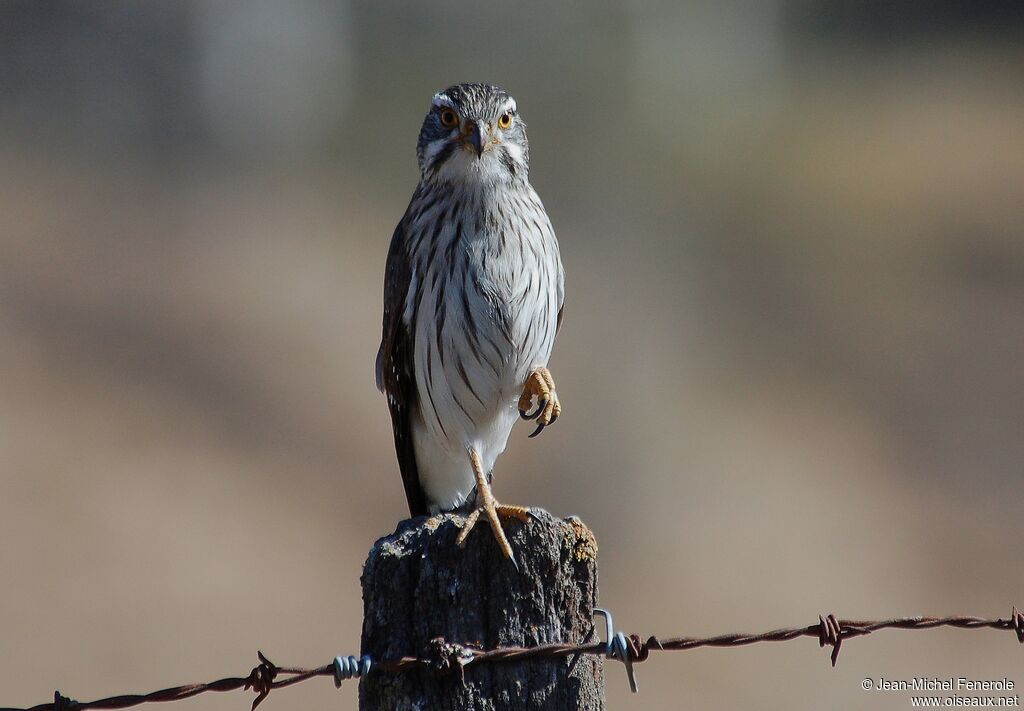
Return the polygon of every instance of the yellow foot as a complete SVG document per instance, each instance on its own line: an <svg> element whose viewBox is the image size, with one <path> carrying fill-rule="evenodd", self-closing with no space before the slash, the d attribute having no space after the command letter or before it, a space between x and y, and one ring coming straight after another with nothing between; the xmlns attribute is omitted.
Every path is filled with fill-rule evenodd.
<svg viewBox="0 0 1024 711"><path fill-rule="evenodd" d="M534 437L541 433L545 427L555 422L561 413L561 405L555 390L554 382L549 370L544 367L539 367L530 374L526 381L518 406L521 417L527 420L536 419L538 424L537 428L529 437ZM528 412L534 397L537 397L537 409L532 413Z"/></svg>
<svg viewBox="0 0 1024 711"><path fill-rule="evenodd" d="M472 530L482 514L487 517L496 540L504 556L517 566L512 548L505 534L500 522L500 518L514 518L523 522L529 521L530 515L527 507L497 504L492 498L489 505L483 505L469 514L461 531L456 540L457 545L464 548L469 534Z"/></svg>
<svg viewBox="0 0 1024 711"><path fill-rule="evenodd" d="M472 530L482 514L486 515L496 540L503 554L518 569L512 549L500 523L500 517L514 518L524 522L528 521L530 517L529 509L521 506L500 505L494 498L489 485L483 472L479 457L475 450L469 449L469 455L477 483L477 500L480 504L478 508L469 514L456 540L456 544L461 548L465 546L469 534Z"/></svg>

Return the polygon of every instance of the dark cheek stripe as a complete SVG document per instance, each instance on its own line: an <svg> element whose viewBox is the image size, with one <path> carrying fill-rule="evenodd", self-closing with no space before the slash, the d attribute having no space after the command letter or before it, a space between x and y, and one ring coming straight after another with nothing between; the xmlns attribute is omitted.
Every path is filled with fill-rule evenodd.
<svg viewBox="0 0 1024 711"><path fill-rule="evenodd" d="M510 153L507 149L503 148L500 151L500 159L510 174L515 178L518 169L516 164Z"/></svg>
<svg viewBox="0 0 1024 711"><path fill-rule="evenodd" d="M441 149L427 168L427 172L436 172L452 155L455 149L455 144L450 142Z"/></svg>

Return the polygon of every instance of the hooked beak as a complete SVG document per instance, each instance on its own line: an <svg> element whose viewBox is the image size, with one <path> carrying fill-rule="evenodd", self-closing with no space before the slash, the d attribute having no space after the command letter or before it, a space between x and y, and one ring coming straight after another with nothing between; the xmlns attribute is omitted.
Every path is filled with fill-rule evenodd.
<svg viewBox="0 0 1024 711"><path fill-rule="evenodd" d="M465 141L469 143L475 151L478 159L488 146L489 142L486 126L475 122L470 122L467 127L468 131L465 137Z"/></svg>

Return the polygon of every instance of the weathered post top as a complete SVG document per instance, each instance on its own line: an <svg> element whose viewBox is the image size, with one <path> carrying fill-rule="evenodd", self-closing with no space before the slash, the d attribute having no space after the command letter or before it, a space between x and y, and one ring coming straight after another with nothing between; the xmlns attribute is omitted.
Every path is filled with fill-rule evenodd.
<svg viewBox="0 0 1024 711"><path fill-rule="evenodd" d="M504 646L533 646L552 642L582 643L592 628L593 608L597 600L596 542L588 528L578 518L556 519L545 511L534 510L535 516L525 524L510 522L505 525L517 557L519 571L503 557L486 526L473 531L464 549L454 544L464 519L454 513L403 521L394 533L377 541L369 554L362 577L364 616L361 653L380 661L424 655L431 641L439 636L452 643L488 649ZM360 710L371 711L502 709L604 710L603 662L598 656L584 655L572 667L568 658L547 658L469 665L461 681L457 674L441 675L421 669L389 674L370 674L360 681Z"/></svg>

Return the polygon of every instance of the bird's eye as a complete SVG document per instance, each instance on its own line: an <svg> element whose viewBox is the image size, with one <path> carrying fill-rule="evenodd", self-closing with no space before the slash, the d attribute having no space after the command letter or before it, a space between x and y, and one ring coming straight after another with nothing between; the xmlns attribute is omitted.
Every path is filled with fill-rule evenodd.
<svg viewBox="0 0 1024 711"><path fill-rule="evenodd" d="M451 109L445 107L440 114L440 120L443 126L447 128L452 128L456 126L458 122L457 114Z"/></svg>
<svg viewBox="0 0 1024 711"><path fill-rule="evenodd" d="M512 121L512 117L510 113L506 112L501 115L498 120L498 126L502 129L508 129L511 125Z"/></svg>

